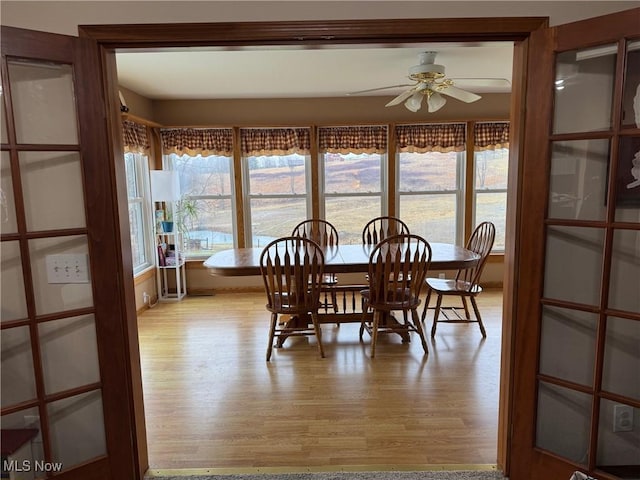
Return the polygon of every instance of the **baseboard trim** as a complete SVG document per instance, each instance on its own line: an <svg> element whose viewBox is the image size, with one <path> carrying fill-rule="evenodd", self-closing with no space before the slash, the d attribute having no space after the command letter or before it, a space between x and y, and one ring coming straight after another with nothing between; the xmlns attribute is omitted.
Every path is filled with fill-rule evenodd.
<svg viewBox="0 0 640 480"><path fill-rule="evenodd" d="M238 475L261 474L306 473L337 472L357 472L380 471L404 471L408 472L417 471L497 471L497 465L493 464L438 464L434 465L368 465L301 467L279 467L231 468L202 468L180 469L151 469L146 472L145 478L150 479L157 477L211 475Z"/></svg>

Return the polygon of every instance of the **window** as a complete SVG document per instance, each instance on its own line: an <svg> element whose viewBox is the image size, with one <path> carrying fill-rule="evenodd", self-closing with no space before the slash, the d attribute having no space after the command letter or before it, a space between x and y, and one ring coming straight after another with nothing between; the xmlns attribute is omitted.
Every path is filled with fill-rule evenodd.
<svg viewBox="0 0 640 480"><path fill-rule="evenodd" d="M509 122L461 122L453 123L397 125L393 129L396 185L389 186L388 125L251 128L162 128L161 132L164 166L179 171L183 197L177 206L182 217L177 226L185 235L185 251L188 258L207 257L219 250L242 246L262 247L275 238L288 235L297 223L316 214L335 225L340 235L340 243L360 244L362 227L371 219L389 212L390 195L395 195L395 214L407 223L411 231L433 242L464 244L474 227L483 221L492 221L496 227L495 252L504 250ZM312 129L317 127L317 150L311 146ZM473 130L473 145L467 145L467 129ZM234 150L234 135L238 136L239 149ZM317 181L317 197L313 196L316 192L312 181ZM236 176L242 179L237 185L233 180Z"/></svg>
<svg viewBox="0 0 640 480"><path fill-rule="evenodd" d="M396 126L396 132L398 183L398 214L407 224L411 232L419 235L431 242L463 243L464 205L465 124L438 124L430 125L414 125Z"/></svg>
<svg viewBox="0 0 640 480"><path fill-rule="evenodd" d="M507 183L509 149L505 148L500 149L479 151L474 152L474 168L475 172L474 193L474 226L484 221L493 222L496 228L496 234L493 251L504 251L505 243Z"/></svg>
<svg viewBox="0 0 640 480"><path fill-rule="evenodd" d="M165 158L168 168L179 172L181 199L175 205L178 230L183 233L184 253L188 258L207 257L218 251L234 247L234 207L231 175L232 169L232 157L216 155L205 156L199 155L192 156L187 154L179 155L172 153Z"/></svg>
<svg viewBox="0 0 640 480"><path fill-rule="evenodd" d="M310 216L311 208L308 183L310 179L308 174L309 168L310 134L309 129L277 128L263 129L240 129L243 156L242 161L243 170L244 188L245 231L249 232L247 246L260 247L279 237L290 235L296 224Z"/></svg>
<svg viewBox="0 0 640 480"><path fill-rule="evenodd" d="M474 134L474 168L475 176L473 197L474 212L473 223L474 227L484 221L491 221L496 226L496 234L493 251L505 251L506 208L509 150L509 124L502 122L495 123L480 123L475 125Z"/></svg>
<svg viewBox="0 0 640 480"><path fill-rule="evenodd" d="M162 146L164 168L179 171L181 198L175 205L177 228L183 235L184 246L183 250L187 258L207 257L217 251L232 248L236 245L235 239L236 223L233 183L233 130L229 128L167 128L160 131Z"/></svg>
<svg viewBox="0 0 640 480"><path fill-rule="evenodd" d="M154 265L155 261L152 238L151 202L149 180L149 146L147 138L147 127L129 120L123 120L122 127L123 142L125 152L124 157L127 187L133 271L135 275Z"/></svg>
<svg viewBox="0 0 640 480"><path fill-rule="evenodd" d="M387 128L383 126L356 126L354 127L327 127L319 129L319 141L322 170L321 175L323 180L321 193L323 200L324 217L335 226L339 234L341 244L359 244L362 240L362 229L369 220L383 214L387 207L384 195L386 180L385 172L387 163Z"/></svg>
<svg viewBox="0 0 640 480"><path fill-rule="evenodd" d="M421 236L431 242L460 243L462 230L463 210L462 168L464 164L465 152L440 152L418 153L400 152L398 156L399 178L399 215L408 226L411 232Z"/></svg>
<svg viewBox="0 0 640 480"><path fill-rule="evenodd" d="M150 200L148 180L149 176L148 157L140 153L127 152L125 156L125 166L126 170L131 242L134 275L153 265L154 261L151 245L152 232L149 207Z"/></svg>

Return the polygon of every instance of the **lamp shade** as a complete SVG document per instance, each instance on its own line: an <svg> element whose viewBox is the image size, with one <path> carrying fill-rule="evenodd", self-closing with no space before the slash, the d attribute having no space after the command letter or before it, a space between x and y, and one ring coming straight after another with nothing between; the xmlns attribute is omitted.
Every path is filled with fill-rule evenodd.
<svg viewBox="0 0 640 480"><path fill-rule="evenodd" d="M420 90L408 98L405 103L405 107L409 110L415 113L420 109L424 96Z"/></svg>
<svg viewBox="0 0 640 480"><path fill-rule="evenodd" d="M166 201L164 202L178 201L180 198L180 187L178 174L176 171L160 170L150 170L151 189L152 201L157 202Z"/></svg>

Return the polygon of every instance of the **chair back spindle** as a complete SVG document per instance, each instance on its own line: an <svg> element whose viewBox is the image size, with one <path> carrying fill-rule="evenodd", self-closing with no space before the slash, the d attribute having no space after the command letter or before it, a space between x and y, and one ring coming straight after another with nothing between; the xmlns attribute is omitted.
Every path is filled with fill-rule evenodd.
<svg viewBox="0 0 640 480"><path fill-rule="evenodd" d="M398 235L405 235L410 233L407 225L401 220L395 217L387 216L381 216L373 219L368 222L363 229L362 236L362 243L365 245L374 245L391 236Z"/></svg>
<svg viewBox="0 0 640 480"><path fill-rule="evenodd" d="M489 222L482 222L475 229L466 245L467 249L479 255L480 259L474 267L458 270L456 280L462 281L468 284L468 288L471 289L480 282L480 278L494 243L495 235L495 227L493 223Z"/></svg>

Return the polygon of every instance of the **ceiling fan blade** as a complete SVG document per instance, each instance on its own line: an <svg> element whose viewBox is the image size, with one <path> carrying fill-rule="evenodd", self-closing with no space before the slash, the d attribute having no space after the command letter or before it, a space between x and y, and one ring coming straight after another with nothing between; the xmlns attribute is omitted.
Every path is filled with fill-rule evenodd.
<svg viewBox="0 0 640 480"><path fill-rule="evenodd" d="M403 84L399 85L395 85L391 86L368 89L352 92L347 93L348 96L355 95L372 92L390 89L404 87L413 87L416 85L414 84Z"/></svg>
<svg viewBox="0 0 640 480"><path fill-rule="evenodd" d="M475 87L496 88L507 88L511 87L511 83L508 79L504 78L450 78L450 80L454 81L456 85L463 85L469 88Z"/></svg>
<svg viewBox="0 0 640 480"><path fill-rule="evenodd" d="M465 90L463 90L454 86L447 86L446 88L442 88L439 93L450 96L464 102L469 103L479 100L481 96Z"/></svg>

